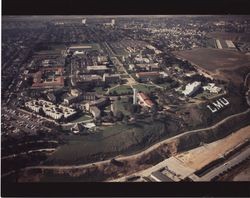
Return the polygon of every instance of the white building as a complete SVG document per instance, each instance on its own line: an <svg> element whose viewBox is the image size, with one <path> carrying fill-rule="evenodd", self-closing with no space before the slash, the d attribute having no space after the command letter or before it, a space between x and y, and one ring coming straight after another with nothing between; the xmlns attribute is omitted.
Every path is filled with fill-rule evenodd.
<svg viewBox="0 0 250 198"><path fill-rule="evenodd" d="M105 73L103 76L103 81L107 83L116 83L120 82L121 79L120 74L113 74Z"/></svg>
<svg viewBox="0 0 250 198"><path fill-rule="evenodd" d="M221 46L220 40L216 39L216 44L218 49L222 49L222 44Z"/></svg>
<svg viewBox="0 0 250 198"><path fill-rule="evenodd" d="M186 96L190 96L194 94L201 86L201 82L199 82L195 81L195 82L187 84L185 89L182 93Z"/></svg>
<svg viewBox="0 0 250 198"><path fill-rule="evenodd" d="M101 74L99 73L103 74L108 71L111 70L105 65L97 65L95 66L87 66L87 70L91 73L92 73Z"/></svg>
<svg viewBox="0 0 250 198"><path fill-rule="evenodd" d="M133 64L129 64L129 70L134 70L135 69L135 65Z"/></svg>
<svg viewBox="0 0 250 198"><path fill-rule="evenodd" d="M235 47L234 43L230 40L227 40L225 41L229 49L230 48L235 48Z"/></svg>
<svg viewBox="0 0 250 198"><path fill-rule="evenodd" d="M46 115L56 120L58 120L62 118L63 117L67 119L68 118L69 118L77 113L74 109L67 107L66 107L62 105L57 106L52 103L48 101L43 100L39 100L37 101L33 100L25 103L25 106L38 113L40 110L41 108L44 112L45 114Z"/></svg>
<svg viewBox="0 0 250 198"><path fill-rule="evenodd" d="M93 116L95 119L99 118L101 114L101 112L99 108L95 106L91 106L90 108L90 112Z"/></svg>
<svg viewBox="0 0 250 198"><path fill-rule="evenodd" d="M88 50L92 49L92 46L90 45L75 45L77 46L72 46L67 49L67 52L73 52L74 54L75 51L79 51Z"/></svg>
<svg viewBox="0 0 250 198"><path fill-rule="evenodd" d="M31 109L31 110L36 112L39 113L39 112L42 107L35 101L28 101L30 102L26 102L25 105L27 107Z"/></svg>
<svg viewBox="0 0 250 198"><path fill-rule="evenodd" d="M208 83L208 85L207 86L203 86L203 90L206 90L210 92L210 93L214 93L218 94L221 90L221 88L216 86L215 87L215 83Z"/></svg>
<svg viewBox="0 0 250 198"><path fill-rule="evenodd" d="M72 54L75 56L80 55L84 55L85 54L84 51L76 51Z"/></svg>
<svg viewBox="0 0 250 198"><path fill-rule="evenodd" d="M85 18L83 19L82 20L82 24L86 24L86 18Z"/></svg>

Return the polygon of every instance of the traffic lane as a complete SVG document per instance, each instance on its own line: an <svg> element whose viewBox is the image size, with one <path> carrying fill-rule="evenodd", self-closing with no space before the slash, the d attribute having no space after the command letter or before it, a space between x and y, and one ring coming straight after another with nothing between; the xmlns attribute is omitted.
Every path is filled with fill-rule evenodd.
<svg viewBox="0 0 250 198"><path fill-rule="evenodd" d="M222 165L214 169L202 177L201 177L200 181L210 181L217 176L231 168L248 158L250 155L250 148L247 149L232 159L228 161Z"/></svg>

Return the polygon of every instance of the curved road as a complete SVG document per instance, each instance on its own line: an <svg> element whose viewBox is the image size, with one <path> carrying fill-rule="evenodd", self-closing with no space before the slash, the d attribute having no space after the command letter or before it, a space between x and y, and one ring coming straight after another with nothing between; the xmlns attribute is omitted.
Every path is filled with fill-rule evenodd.
<svg viewBox="0 0 250 198"><path fill-rule="evenodd" d="M250 74L249 72L246 76L245 80L244 81L244 86L247 86L247 81L250 76Z"/></svg>
<svg viewBox="0 0 250 198"><path fill-rule="evenodd" d="M236 114L229 116L212 126L201 129L191 130L167 139L155 144L154 145L139 153L127 156L121 156L116 158L116 160L120 161L124 160L133 159L137 158L149 153L150 152L164 144L171 142L171 141L186 135L189 134L198 133L202 130L206 130L213 129L224 123L230 119L234 117L236 117L240 115L249 113L250 112L250 108L249 107L246 111ZM80 165L76 165L58 166L59 165L51 166L33 166L27 167L21 170L40 169L52 169L50 170L57 169L66 169L64 170L71 169L78 169L91 167L98 165L109 164L111 159L109 159L107 160L101 161L93 163L91 163ZM247 79L250 75L250 73L248 73L245 79L245 82ZM250 106L249 100L247 99L250 99L246 97L247 101L247 104ZM249 92L249 91L250 90L246 91Z"/></svg>
<svg viewBox="0 0 250 198"><path fill-rule="evenodd" d="M200 132L202 130L206 130L213 129L217 127L230 119L239 115L243 114L250 113L250 109L247 109L246 111L236 114L230 116L222 120L214 125L213 126L201 129L194 130L188 131L183 133L167 139L160 142L139 153L127 156L122 156L115 159L119 161L137 158L146 154L147 154L157 148L163 144L165 144L171 142L171 141L183 136L188 135L186 134L191 134ZM109 159L107 160L101 161L93 163L91 163L80 165L76 165L58 166L60 165L52 166L32 166L24 168L25 169L27 170L32 169L73 169L85 168L97 165L109 164L111 159Z"/></svg>
<svg viewBox="0 0 250 198"><path fill-rule="evenodd" d="M12 158L17 157L19 156L28 154L36 152L46 152L44 151L49 152L54 151L57 149L55 148L45 148L41 149L31 150L28 151L16 154L14 154L2 157L1 160Z"/></svg>

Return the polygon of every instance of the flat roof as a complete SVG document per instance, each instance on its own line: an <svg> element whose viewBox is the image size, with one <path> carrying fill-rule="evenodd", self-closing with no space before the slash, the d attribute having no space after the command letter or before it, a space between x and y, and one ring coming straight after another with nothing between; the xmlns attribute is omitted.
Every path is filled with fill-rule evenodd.
<svg viewBox="0 0 250 198"><path fill-rule="evenodd" d="M149 76L160 76L160 73L158 72L140 72L136 74L140 77Z"/></svg>
<svg viewBox="0 0 250 198"><path fill-rule="evenodd" d="M171 182L175 181L165 175L159 171L156 171L151 174L151 175L160 180L160 181L167 182Z"/></svg>
<svg viewBox="0 0 250 198"><path fill-rule="evenodd" d="M108 69L106 65L99 65L97 66L87 66L87 70L108 70L109 68Z"/></svg>
<svg viewBox="0 0 250 198"><path fill-rule="evenodd" d="M68 48L71 49L80 49L78 48L87 49L92 48L92 46L90 45L80 45L76 46L72 46Z"/></svg>

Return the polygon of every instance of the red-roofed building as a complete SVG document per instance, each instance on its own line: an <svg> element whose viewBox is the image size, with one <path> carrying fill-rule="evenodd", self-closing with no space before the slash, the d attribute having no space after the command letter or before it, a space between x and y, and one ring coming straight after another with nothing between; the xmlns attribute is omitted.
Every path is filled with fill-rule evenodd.
<svg viewBox="0 0 250 198"><path fill-rule="evenodd" d="M154 104L148 96L143 93L138 93L137 96L139 100L139 104L143 106L147 106L147 107L151 108Z"/></svg>
<svg viewBox="0 0 250 198"><path fill-rule="evenodd" d="M42 68L37 72L33 75L33 81L32 88L35 89L55 88L60 88L64 86L63 69L63 67L45 67L47 68Z"/></svg>
<svg viewBox="0 0 250 198"><path fill-rule="evenodd" d="M160 78L161 74L158 72L140 72L136 74L136 76L139 80L144 81L150 81Z"/></svg>

